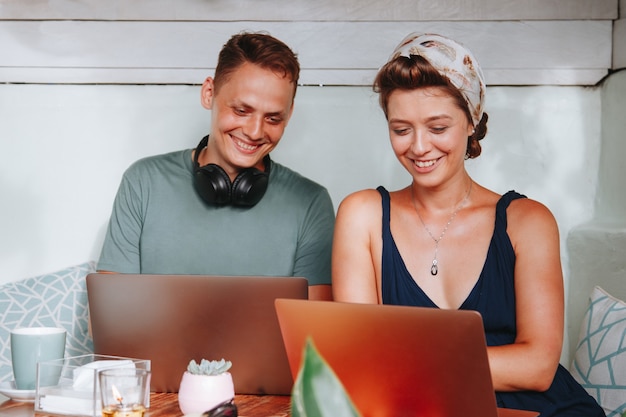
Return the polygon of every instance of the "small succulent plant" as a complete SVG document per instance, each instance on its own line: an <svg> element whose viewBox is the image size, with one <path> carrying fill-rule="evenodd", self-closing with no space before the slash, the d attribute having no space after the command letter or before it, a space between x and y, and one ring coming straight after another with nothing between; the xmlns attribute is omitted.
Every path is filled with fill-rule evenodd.
<svg viewBox="0 0 626 417"><path fill-rule="evenodd" d="M192 359L188 365L187 372L197 375L218 375L228 371L231 368L232 364L231 362L224 359L218 361L214 360L209 361L205 359L201 360L200 364L196 363L196 361Z"/></svg>

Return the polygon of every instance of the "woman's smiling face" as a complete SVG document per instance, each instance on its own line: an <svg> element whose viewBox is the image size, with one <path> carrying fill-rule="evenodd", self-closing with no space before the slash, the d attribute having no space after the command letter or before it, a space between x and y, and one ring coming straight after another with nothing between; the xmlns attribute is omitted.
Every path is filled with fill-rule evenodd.
<svg viewBox="0 0 626 417"><path fill-rule="evenodd" d="M472 133L472 126L463 110L459 108L454 99L435 86L411 90L396 90L391 93L388 102L388 126L392 148L400 162L416 181L425 185L435 185L463 170L468 138Z"/></svg>
<svg viewBox="0 0 626 417"><path fill-rule="evenodd" d="M293 106L294 86L290 79L272 71L253 64L245 63L230 75L227 81L220 86L219 90L215 91L212 80L208 79L203 87L203 105L212 110L211 123L211 130L208 156L210 160L201 161L200 165L215 163L221 166L232 177L243 169L253 167L264 170L263 158L277 146L283 134L292 113Z"/></svg>

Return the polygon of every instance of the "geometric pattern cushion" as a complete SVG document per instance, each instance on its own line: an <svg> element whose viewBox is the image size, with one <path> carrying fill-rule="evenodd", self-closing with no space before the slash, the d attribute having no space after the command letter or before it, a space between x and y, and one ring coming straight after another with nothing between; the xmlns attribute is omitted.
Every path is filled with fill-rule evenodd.
<svg viewBox="0 0 626 417"><path fill-rule="evenodd" d="M591 293L589 306L580 329L579 341L571 369L574 377L597 401L605 411L607 417L621 416L626 410L626 302L613 297L597 285Z"/></svg>
<svg viewBox="0 0 626 417"><path fill-rule="evenodd" d="M0 286L0 382L13 380L10 345L10 330L19 327L44 326L53 326L66 328L67 333L65 357L83 355L93 353L93 343L88 332L88 304L85 280L87 274L95 271L95 262L88 262L52 273L5 284Z"/></svg>

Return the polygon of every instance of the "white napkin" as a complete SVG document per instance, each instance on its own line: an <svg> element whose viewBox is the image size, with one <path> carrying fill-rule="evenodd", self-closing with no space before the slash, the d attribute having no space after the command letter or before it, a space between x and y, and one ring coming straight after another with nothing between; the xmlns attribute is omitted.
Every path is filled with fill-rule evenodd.
<svg viewBox="0 0 626 417"><path fill-rule="evenodd" d="M119 360L101 360L95 361L74 369L73 372L73 388L77 391L88 391L93 392L94 388L94 381L98 371L111 368L128 368L135 369L135 363L131 360L125 360L121 359Z"/></svg>
<svg viewBox="0 0 626 417"><path fill-rule="evenodd" d="M95 361L74 369L73 373L72 388L54 389L39 397L39 409L46 412L60 414L85 415L94 415L94 412L100 414L101 402L98 394L95 398L95 404L93 394L100 391L98 385L94 388L98 372L105 369L118 368L126 368L135 369L135 364L133 360L119 359L121 360L103 360Z"/></svg>
<svg viewBox="0 0 626 417"><path fill-rule="evenodd" d="M81 398L71 397L71 392L64 396L62 391L59 395L51 395L49 394L39 397L39 408L43 411L50 413L92 416L101 409L101 403L98 399L95 405L92 398Z"/></svg>

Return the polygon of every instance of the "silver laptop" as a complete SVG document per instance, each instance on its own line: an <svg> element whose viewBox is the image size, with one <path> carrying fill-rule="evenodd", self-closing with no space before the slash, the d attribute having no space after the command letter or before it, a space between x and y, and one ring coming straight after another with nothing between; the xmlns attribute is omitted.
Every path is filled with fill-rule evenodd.
<svg viewBox="0 0 626 417"><path fill-rule="evenodd" d="M514 417L531 417L539 415L534 412L497 408L489 367L481 315L475 311L449 310L416 307L279 299L275 305L293 377L298 373L306 340L310 337L317 349L338 377L357 408L363 416Z"/></svg>
<svg viewBox="0 0 626 417"><path fill-rule="evenodd" d="M92 273L86 277L92 333L95 353L151 360L151 390L157 392L177 392L184 372L192 359L199 363L201 359L214 360L226 359L232 362L231 373L236 394L290 394L293 383L274 307L274 299L279 298L307 299L309 282L303 277L251 277L172 275L159 275Z"/></svg>

